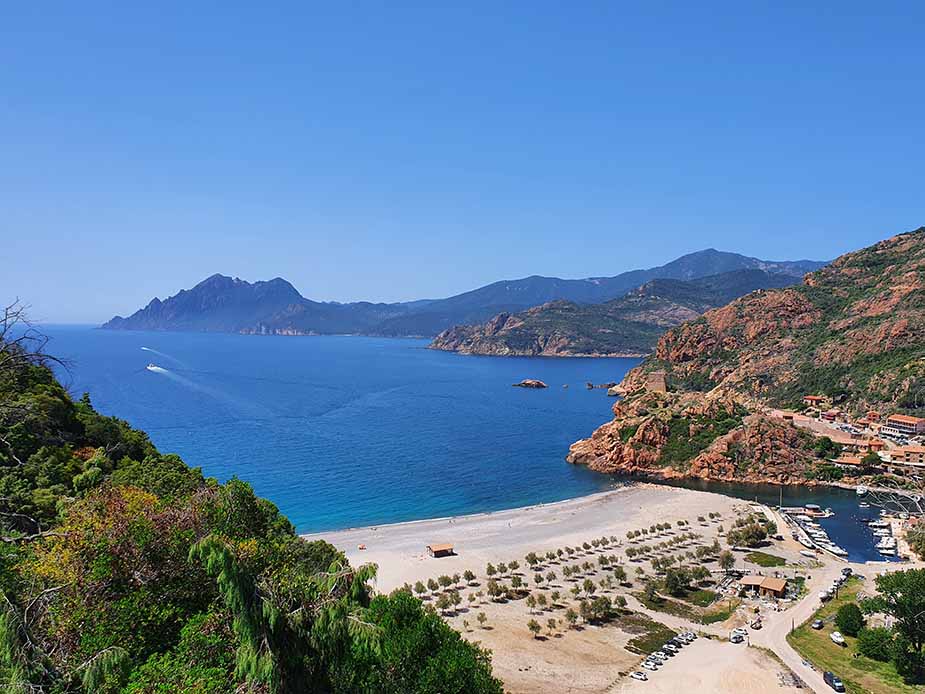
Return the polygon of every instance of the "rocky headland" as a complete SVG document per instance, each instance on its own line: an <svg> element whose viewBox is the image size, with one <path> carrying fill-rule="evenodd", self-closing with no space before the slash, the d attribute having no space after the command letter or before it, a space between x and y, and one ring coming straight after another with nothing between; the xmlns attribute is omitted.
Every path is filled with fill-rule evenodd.
<svg viewBox="0 0 925 694"><path fill-rule="evenodd" d="M567 460L603 472L784 484L813 483L819 459L814 455L812 435L770 415L770 407L800 408L804 394L824 395L846 412L861 414L871 410L922 414L915 397L925 389L925 227L846 255L806 277L802 286L752 293L667 332L646 361L628 373L613 392L624 397L613 406L614 419L571 447Z"/></svg>

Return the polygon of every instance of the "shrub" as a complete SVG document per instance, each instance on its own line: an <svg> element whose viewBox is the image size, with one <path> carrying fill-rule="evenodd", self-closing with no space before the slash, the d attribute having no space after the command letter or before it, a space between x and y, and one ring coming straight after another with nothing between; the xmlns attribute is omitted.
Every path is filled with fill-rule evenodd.
<svg viewBox="0 0 925 694"><path fill-rule="evenodd" d="M873 628L865 628L861 629L858 635L857 649L863 655L872 659L884 662L890 660L892 656L893 634L891 630L883 627L877 627Z"/></svg>
<svg viewBox="0 0 925 694"><path fill-rule="evenodd" d="M864 626L864 619L860 609L856 603L849 603L839 607L836 617L836 624L841 632L850 636L857 636Z"/></svg>

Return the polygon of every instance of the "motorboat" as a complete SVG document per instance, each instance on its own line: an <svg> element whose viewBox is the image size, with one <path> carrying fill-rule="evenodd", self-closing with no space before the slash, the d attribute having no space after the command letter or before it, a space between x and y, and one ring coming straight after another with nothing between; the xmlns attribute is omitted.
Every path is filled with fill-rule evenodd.
<svg viewBox="0 0 925 694"><path fill-rule="evenodd" d="M856 495L859 496L864 496L868 493L868 489L864 486L858 486L856 489Z"/></svg>

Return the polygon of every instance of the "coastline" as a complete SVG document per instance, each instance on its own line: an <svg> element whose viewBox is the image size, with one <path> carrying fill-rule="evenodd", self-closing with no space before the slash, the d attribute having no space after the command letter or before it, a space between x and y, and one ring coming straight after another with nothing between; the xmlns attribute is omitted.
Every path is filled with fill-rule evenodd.
<svg viewBox="0 0 925 694"><path fill-rule="evenodd" d="M644 482L638 482L610 490L566 500L511 509L300 535L307 540L325 540L344 552L353 565L373 562L378 565L377 588L383 593L405 584L446 573L461 573L468 569L481 571L488 562L520 560L530 551L546 551L569 545L575 546L603 536L614 536L623 541L627 531L667 520L693 520L712 511L719 511L726 515L747 502L720 494ZM437 560L427 554L426 546L435 543L453 544L455 554Z"/></svg>

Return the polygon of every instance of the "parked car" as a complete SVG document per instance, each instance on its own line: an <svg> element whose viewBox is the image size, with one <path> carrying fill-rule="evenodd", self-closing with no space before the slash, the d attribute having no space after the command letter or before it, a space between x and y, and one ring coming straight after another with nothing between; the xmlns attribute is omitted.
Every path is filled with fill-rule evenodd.
<svg viewBox="0 0 925 694"><path fill-rule="evenodd" d="M680 651L679 647L672 643L665 643L662 648L667 651L672 651L670 652L676 653Z"/></svg>
<svg viewBox="0 0 925 694"><path fill-rule="evenodd" d="M642 662L642 667L648 670L652 671L656 671L658 666L655 661L647 661Z"/></svg>
<svg viewBox="0 0 925 694"><path fill-rule="evenodd" d="M760 630L762 627L762 623L759 619L754 622L750 624L751 628L755 630Z"/></svg>
<svg viewBox="0 0 925 694"><path fill-rule="evenodd" d="M841 573L846 577L851 575L853 570L849 567L846 567L842 568Z"/></svg>
<svg viewBox="0 0 925 694"><path fill-rule="evenodd" d="M833 631L830 636L830 638L835 644L843 646L847 644L843 636L837 631Z"/></svg>
<svg viewBox="0 0 925 694"><path fill-rule="evenodd" d="M732 633L742 635L743 637L747 635L748 634L748 630L744 627L739 627L734 629Z"/></svg>
<svg viewBox="0 0 925 694"><path fill-rule="evenodd" d="M668 659L668 655L662 651L657 651L653 653L652 652L651 656L659 661L665 661Z"/></svg>
<svg viewBox="0 0 925 694"><path fill-rule="evenodd" d="M690 641L692 641L696 639L697 638L697 634L695 632L689 631L685 633L685 634Z"/></svg>
<svg viewBox="0 0 925 694"><path fill-rule="evenodd" d="M820 601L824 602L828 600L832 597L830 593L827 591L823 591L819 592L818 597Z"/></svg>
<svg viewBox="0 0 925 694"><path fill-rule="evenodd" d="M811 628L815 630L820 630L823 628L823 624L822 620L819 619L815 619L811 624Z"/></svg>
<svg viewBox="0 0 925 694"><path fill-rule="evenodd" d="M733 643L742 643L745 639L742 634L737 632L733 632L730 637L730 641Z"/></svg>
<svg viewBox="0 0 925 694"><path fill-rule="evenodd" d="M830 671L826 671L823 676L824 681L836 692L846 692L844 685L840 679Z"/></svg>
<svg viewBox="0 0 925 694"><path fill-rule="evenodd" d="M636 671L631 674L632 678L637 680L644 681L648 679L646 674L641 671Z"/></svg>

